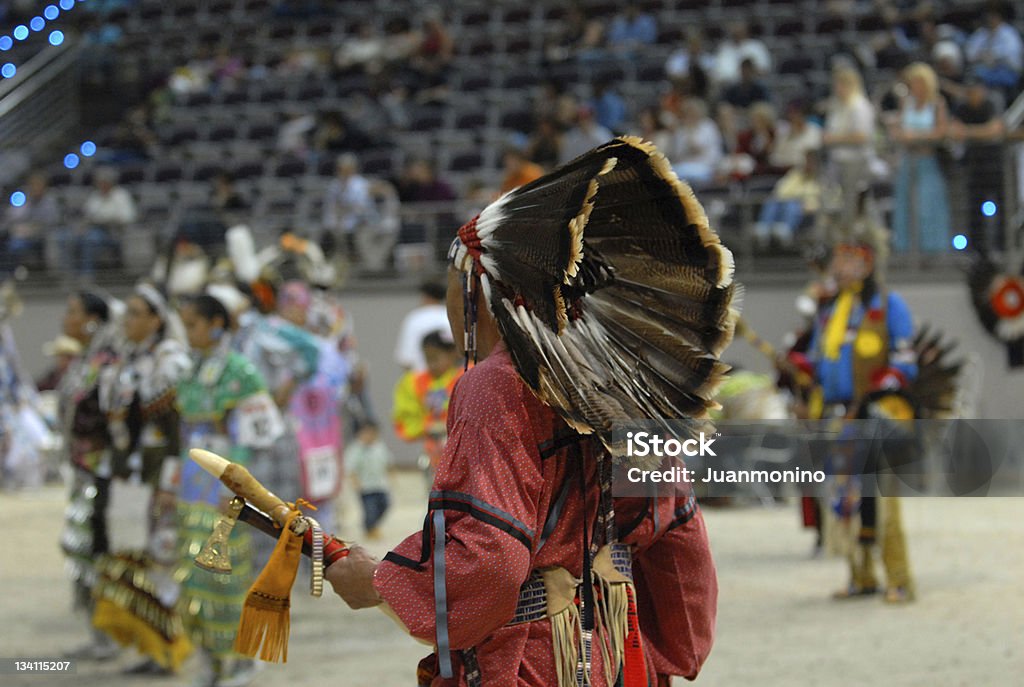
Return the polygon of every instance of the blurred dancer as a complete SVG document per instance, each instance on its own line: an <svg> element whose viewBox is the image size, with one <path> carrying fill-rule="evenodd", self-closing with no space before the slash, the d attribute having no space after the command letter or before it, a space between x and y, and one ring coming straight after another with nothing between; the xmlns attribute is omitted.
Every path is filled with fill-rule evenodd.
<svg viewBox="0 0 1024 687"><path fill-rule="evenodd" d="M298 441L302 484L301 495L318 509L317 519L324 525L333 527L335 522L334 500L340 493L342 486L342 430L339 401L348 379L347 361L339 350L337 342L325 337L315 336L319 351L317 369L311 377L297 387L287 407L287 414ZM280 315L294 325L308 329L311 324L310 311L313 305L313 293L304 282L292 281L282 287L278 305Z"/></svg>
<svg viewBox="0 0 1024 687"><path fill-rule="evenodd" d="M68 558L67 566L74 584L74 607L87 614L92 640L71 652L68 656L81 659L107 660L116 656L117 648L111 639L92 625L94 584L96 580L95 559L107 551L106 509L109 496L110 465L109 460L110 439L105 416L99 404L99 383L101 372L116 361L116 333L110 323L112 318L111 305L102 297L90 291L81 291L69 296L63 323L63 333L80 343L84 352L72 365L62 379L59 387L61 419L72 474L69 505L66 511L61 545Z"/></svg>
<svg viewBox="0 0 1024 687"><path fill-rule="evenodd" d="M856 419L875 392L895 394L907 387L917 373L916 357L913 347L913 322L909 308L900 295L885 288L877 272L886 256L888 233L862 216L835 247L830 268L838 291L834 300L824 308L816 323L808 354L822 391L824 418ZM837 514L849 527L854 540L849 547L850 583L833 596L842 599L871 595L879 589L872 558L874 545L880 542L887 583L885 601L899 604L913 599L913 588L900 516L899 498L889 496L877 498L873 489L857 495L857 478L852 475L840 475L841 493L836 506ZM913 419L912 409L908 417L893 417L897 419ZM855 527L855 517L859 515L860 527ZM883 524L880 538L876 528Z"/></svg>
<svg viewBox="0 0 1024 687"><path fill-rule="evenodd" d="M182 465L178 509L178 536L179 566L176 577L181 580L180 608L186 629L206 660L206 669L195 684L216 687L247 684L256 670L253 661L237 658L232 649L244 599L252 580L253 551L248 531L235 527L227 543L232 567L231 575L218 575L196 567L193 559L201 551L230 495L221 483L184 456L189 448L205 448L243 464L248 464L255 449L264 448L283 431L283 422L256 366L231 348L228 332L230 317L225 305L210 295L201 295L183 304L180 313L193 355L194 367L177 388L177 403L181 426Z"/></svg>
<svg viewBox="0 0 1024 687"><path fill-rule="evenodd" d="M36 487L42 484L45 470L41 453L50 431L40 409L39 395L33 381L21 365L10 322L22 309L14 291L12 282L0 286L0 488Z"/></svg>
<svg viewBox="0 0 1024 687"><path fill-rule="evenodd" d="M94 626L124 645L136 647L146 659L128 670L132 674L168 674L177 670L192 650L175 607L179 591L171 573L176 559L176 498L180 434L178 411L175 404L177 385L192 367L179 322L161 293L152 285L142 284L127 299L119 357L103 374L99 390L100 407L106 416L110 439L111 474L111 510L109 520L109 552L97 559L98 582L95 591Z"/></svg>
<svg viewBox="0 0 1024 687"><path fill-rule="evenodd" d="M439 331L430 333L423 339L422 348L427 368L420 372L407 372L399 381L394 392L393 422L398 436L408 442L423 441L423 450L418 464L426 473L428 486L432 481L434 472L443 451L447 436L447 424L448 407L453 388L463 372L458 363L459 358L454 342Z"/></svg>

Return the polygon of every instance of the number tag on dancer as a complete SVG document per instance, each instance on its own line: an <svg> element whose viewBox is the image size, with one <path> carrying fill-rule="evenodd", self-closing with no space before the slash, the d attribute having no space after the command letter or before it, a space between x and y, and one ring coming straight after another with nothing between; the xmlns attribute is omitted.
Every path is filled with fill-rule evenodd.
<svg viewBox="0 0 1024 687"><path fill-rule="evenodd" d="M268 448L285 433L285 426L280 412L270 395L262 391L245 399L237 406L236 415L238 431L238 440L241 445L260 448Z"/></svg>
<svg viewBox="0 0 1024 687"><path fill-rule="evenodd" d="M302 456L306 486L306 498L316 501L333 497L339 488L340 475L337 452L334 446L322 446L306 450Z"/></svg>

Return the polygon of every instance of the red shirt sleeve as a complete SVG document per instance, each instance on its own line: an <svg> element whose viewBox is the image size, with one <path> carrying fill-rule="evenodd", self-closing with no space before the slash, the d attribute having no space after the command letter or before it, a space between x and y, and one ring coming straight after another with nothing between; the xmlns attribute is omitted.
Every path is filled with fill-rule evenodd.
<svg viewBox="0 0 1024 687"><path fill-rule="evenodd" d="M678 508L665 533L637 555L633 568L641 631L646 640L645 649L658 675L678 675L693 680L710 652L714 636L718 587L706 529L699 509L692 503Z"/></svg>
<svg viewBox="0 0 1024 687"><path fill-rule="evenodd" d="M446 588L450 644L454 650L475 646L513 617L520 589L532 569L532 548L543 481L539 452L531 417L541 407L510 366L493 365L490 358L465 374L454 389L449 414L449 436L432 488L430 510L445 512ZM433 538L430 513L423 533L415 533L403 541L380 565L375 576L375 588L415 637L435 642L434 566L432 556Z"/></svg>

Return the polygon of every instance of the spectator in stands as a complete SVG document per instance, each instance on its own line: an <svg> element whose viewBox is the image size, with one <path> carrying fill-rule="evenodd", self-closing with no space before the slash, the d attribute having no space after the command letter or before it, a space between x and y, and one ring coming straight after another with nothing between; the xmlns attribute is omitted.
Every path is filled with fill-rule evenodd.
<svg viewBox="0 0 1024 687"><path fill-rule="evenodd" d="M909 65L904 76L909 92L903 99L898 121L892 126L890 133L893 140L904 147L895 185L895 203L893 215L893 245L895 250L906 251L913 235L917 237L919 249L927 253L939 252L947 248L950 235L950 220L946 186L937 157L937 146L946 134L947 114L945 102L939 93L936 73L930 66L920 62Z"/></svg>
<svg viewBox="0 0 1024 687"><path fill-rule="evenodd" d="M357 73L361 71L370 74L379 74L383 69L385 64L390 57L384 37L380 35L374 22L367 21L359 23L356 35L346 37L334 55L334 65L341 74Z"/></svg>
<svg viewBox="0 0 1024 687"><path fill-rule="evenodd" d="M664 123L664 119L671 119L671 116L666 114L659 106L649 106L641 111L637 119L638 133L643 139L651 142L664 153L669 149L670 141L670 132Z"/></svg>
<svg viewBox="0 0 1024 687"><path fill-rule="evenodd" d="M456 200L456 193L447 182L438 177L434 164L426 158L411 158L405 165L401 174L394 184L398 194L399 200L403 203L437 203L452 202Z"/></svg>
<svg viewBox="0 0 1024 687"><path fill-rule="evenodd" d="M325 71L330 61L330 55L319 48L309 47L298 47L290 50L273 68L274 75L282 79L301 79L310 74Z"/></svg>
<svg viewBox="0 0 1024 687"><path fill-rule="evenodd" d="M742 123L739 111L724 101L720 101L716 104L713 119L720 133L723 151L735 150L738 146Z"/></svg>
<svg viewBox="0 0 1024 687"><path fill-rule="evenodd" d="M966 146L961 163L967 191L967 224L970 235L970 245L977 250L984 251L989 248L1002 249L1001 221L992 222L995 235L990 237L985 228L990 222L981 210L985 202L993 202L998 210L1003 204L1003 139L1005 132L1003 120L990 91L980 79L972 76L966 88L965 98L954 106L953 113L955 120L951 122L948 133L952 139L963 142Z"/></svg>
<svg viewBox="0 0 1024 687"><path fill-rule="evenodd" d="M990 2L987 6L984 17L984 24L971 35L966 45L966 53L972 72L984 81L989 87L1003 91L1010 99L1014 96L1024 68L1024 42L1019 32L1008 21L1012 16L1012 10L1007 2Z"/></svg>
<svg viewBox="0 0 1024 687"><path fill-rule="evenodd" d="M833 93L827 107L823 144L829 149L830 179L843 190L843 203L842 210L844 220L852 220L856 215L859 196L869 184L872 163L874 158L874 140L876 129L876 116L874 107L865 95L860 75L852 66L842 65L833 69L832 80Z"/></svg>
<svg viewBox="0 0 1024 687"><path fill-rule="evenodd" d="M951 40L943 40L934 45L929 60L920 61L930 61L936 72L939 79L940 89L949 104L964 97L964 66L963 53L959 45Z"/></svg>
<svg viewBox="0 0 1024 687"><path fill-rule="evenodd" d="M901 69L906 66L915 47L914 41L907 35L907 31L901 19L899 9L886 3L879 12L884 27L866 41L861 41L855 51L862 64L868 67L884 69Z"/></svg>
<svg viewBox="0 0 1024 687"><path fill-rule="evenodd" d="M636 54L638 50L644 46L651 45L657 42L657 25L653 16L641 11L636 2L630 2L623 10L614 17L610 25L607 36L607 44L613 53L621 57L629 57Z"/></svg>
<svg viewBox="0 0 1024 687"><path fill-rule="evenodd" d="M277 134L276 149L280 153L297 157L305 157L310 147L310 138L317 125L317 119L313 114L306 112L299 108L292 108L286 114L286 120L280 127Z"/></svg>
<svg viewBox="0 0 1024 687"><path fill-rule="evenodd" d="M83 223L73 228L62 230L58 239L62 248L62 260L66 276L74 273L88 281L94 277L97 260L104 249L120 248L123 231L137 219L137 211L134 201L128 191L117 185L118 175L114 168L100 167L94 173L94 190L87 196L82 212Z"/></svg>
<svg viewBox="0 0 1024 687"><path fill-rule="evenodd" d="M530 160L549 172L558 165L561 153L562 141L562 132L553 119L549 118L541 118L538 122L537 126L531 137L527 147L527 154Z"/></svg>
<svg viewBox="0 0 1024 687"><path fill-rule="evenodd" d="M592 61L605 58L605 26L600 20L587 17L579 6L574 3L569 8L566 16L563 21L557 23L553 32L546 38L544 51L546 60L552 63L563 63L571 60Z"/></svg>
<svg viewBox="0 0 1024 687"><path fill-rule="evenodd" d="M454 43L449 32L443 23L439 10L431 10L424 19L420 40L413 54L410 66L418 77L413 87L417 90L426 90L432 92L432 97L441 95L435 92L446 87L447 73L454 54Z"/></svg>
<svg viewBox="0 0 1024 687"><path fill-rule="evenodd" d="M579 105L569 88L563 83L556 79L547 79L542 82L539 90L533 102L533 112L534 120L539 122L545 119L551 119L559 131L564 131L572 127L575 122Z"/></svg>
<svg viewBox="0 0 1024 687"><path fill-rule="evenodd" d="M249 203L236 188L233 178L229 172L220 171L213 177L209 201L205 203L197 204L185 208L172 242L176 258L196 257L200 255L213 258L223 253L227 228L246 221L245 213L249 208Z"/></svg>
<svg viewBox="0 0 1024 687"><path fill-rule="evenodd" d="M210 56L210 49L208 45L202 43L198 46L195 56L184 65L177 67L172 74L168 82L168 88L177 98L183 100L189 95L207 92L210 87L211 80L212 60Z"/></svg>
<svg viewBox="0 0 1024 687"><path fill-rule="evenodd" d="M116 126L113 132L97 152L96 161L111 164L142 161L155 158L159 145L159 139L150 124L150 108L144 104L130 109L127 114Z"/></svg>
<svg viewBox="0 0 1024 687"><path fill-rule="evenodd" d="M322 224L324 233L332 236L342 244L349 255L354 257L356 249L356 235L373 224L376 210L368 179L359 174L358 160L353 153L344 153L338 157L336 164L336 175L327 188L323 206Z"/></svg>
<svg viewBox="0 0 1024 687"><path fill-rule="evenodd" d="M575 158L597 146L607 142L613 138L613 134L606 128L602 126L596 121L593 108L588 105L580 106L577 114L577 121L575 126L567 132L563 139L560 163L564 163Z"/></svg>
<svg viewBox="0 0 1024 687"><path fill-rule="evenodd" d="M723 161L724 167L721 171L734 178L740 179L750 176L770 174L774 172L770 162L776 139L776 114L774 109L768 102L758 102L750 108L749 117L750 126L739 134L733 154Z"/></svg>
<svg viewBox="0 0 1024 687"><path fill-rule="evenodd" d="M771 71L772 65L771 55L763 42L750 36L748 25L744 22L737 22L729 25L727 38L720 44L714 59L714 69L713 76L716 83L723 86L736 82L740 77L741 62L745 59L751 59L760 74L767 74Z"/></svg>
<svg viewBox="0 0 1024 687"><path fill-rule="evenodd" d="M712 180L723 155L722 139L718 128L714 121L708 117L706 104L702 101L692 98L683 103L682 116L672 133L668 150L666 154L678 176L695 185L706 184Z"/></svg>
<svg viewBox="0 0 1024 687"><path fill-rule="evenodd" d="M688 33L685 47L680 48L671 54L665 64L665 73L673 83L680 82L685 82L685 90L701 98L707 98L708 82L708 74L714 71L715 57L705 50L703 38L699 31L693 30Z"/></svg>
<svg viewBox="0 0 1024 687"><path fill-rule="evenodd" d="M504 193L541 177L544 173L543 168L531 161L523 149L515 146L510 146L505 149L503 157L505 175L499 192Z"/></svg>
<svg viewBox="0 0 1024 687"><path fill-rule="evenodd" d="M246 75L246 65L244 60L236 55L232 55L230 50L226 47L220 47L211 63L210 72L213 90L218 91L233 89Z"/></svg>
<svg viewBox="0 0 1024 687"><path fill-rule="evenodd" d="M117 47L124 37L124 31L118 24L92 14L85 14L80 25L81 44L82 48L78 59L83 79L89 84L95 86L111 86L117 82L119 61Z"/></svg>
<svg viewBox="0 0 1024 687"><path fill-rule="evenodd" d="M0 227L0 245L3 249L0 259L0 278L7 276L18 267L34 262L41 265L44 261L44 245L46 232L57 229L61 219L60 208L56 199L49 191L47 178L39 173L32 173L27 180L24 202L19 206L11 204L4 213L2 229Z"/></svg>
<svg viewBox="0 0 1024 687"><path fill-rule="evenodd" d="M821 207L822 195L822 186L819 176L819 152L815 150L808 150L802 163L789 171L777 182L772 192L772 196L762 205L759 217L754 229L755 239L759 248L766 248L772 244L780 248L792 248L795 233L802 223L805 217L818 211Z"/></svg>
<svg viewBox="0 0 1024 687"><path fill-rule="evenodd" d="M359 153L374 147L375 143L369 136L352 125L348 118L340 111L328 111L320 115L319 123L313 134L313 147L319 153L334 156L346 152Z"/></svg>
<svg viewBox="0 0 1024 687"><path fill-rule="evenodd" d="M244 221L244 214L249 210L250 204L248 200L236 187L234 178L229 172L221 171L214 178L211 199L211 206L222 224L227 228Z"/></svg>
<svg viewBox="0 0 1024 687"><path fill-rule="evenodd" d="M616 90L606 81L599 81L594 86L594 94L590 104L594 112L594 117L598 125L602 126L612 132L620 132L627 115L626 103Z"/></svg>
<svg viewBox="0 0 1024 687"><path fill-rule="evenodd" d="M746 109L755 103L764 102L770 102L771 98L767 87L761 79L754 60L745 57L740 64L740 80L725 87L722 97L724 101L736 108Z"/></svg>
<svg viewBox="0 0 1024 687"><path fill-rule="evenodd" d="M770 156L770 164L775 170L783 172L804 163L807 151L820 149L822 144L822 130L818 124L809 120L809 106L803 100L793 100L787 105L783 121L779 124L774 148Z"/></svg>

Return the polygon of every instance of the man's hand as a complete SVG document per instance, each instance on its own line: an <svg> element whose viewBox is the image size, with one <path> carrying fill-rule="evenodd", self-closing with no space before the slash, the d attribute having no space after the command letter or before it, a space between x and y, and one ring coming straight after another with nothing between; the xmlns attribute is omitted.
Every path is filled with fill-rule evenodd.
<svg viewBox="0 0 1024 687"><path fill-rule="evenodd" d="M348 555L340 559L325 570L325 579L330 582L335 592L353 609L369 608L378 605L383 601L373 586L373 576L379 561L361 547L355 546L349 551Z"/></svg>

